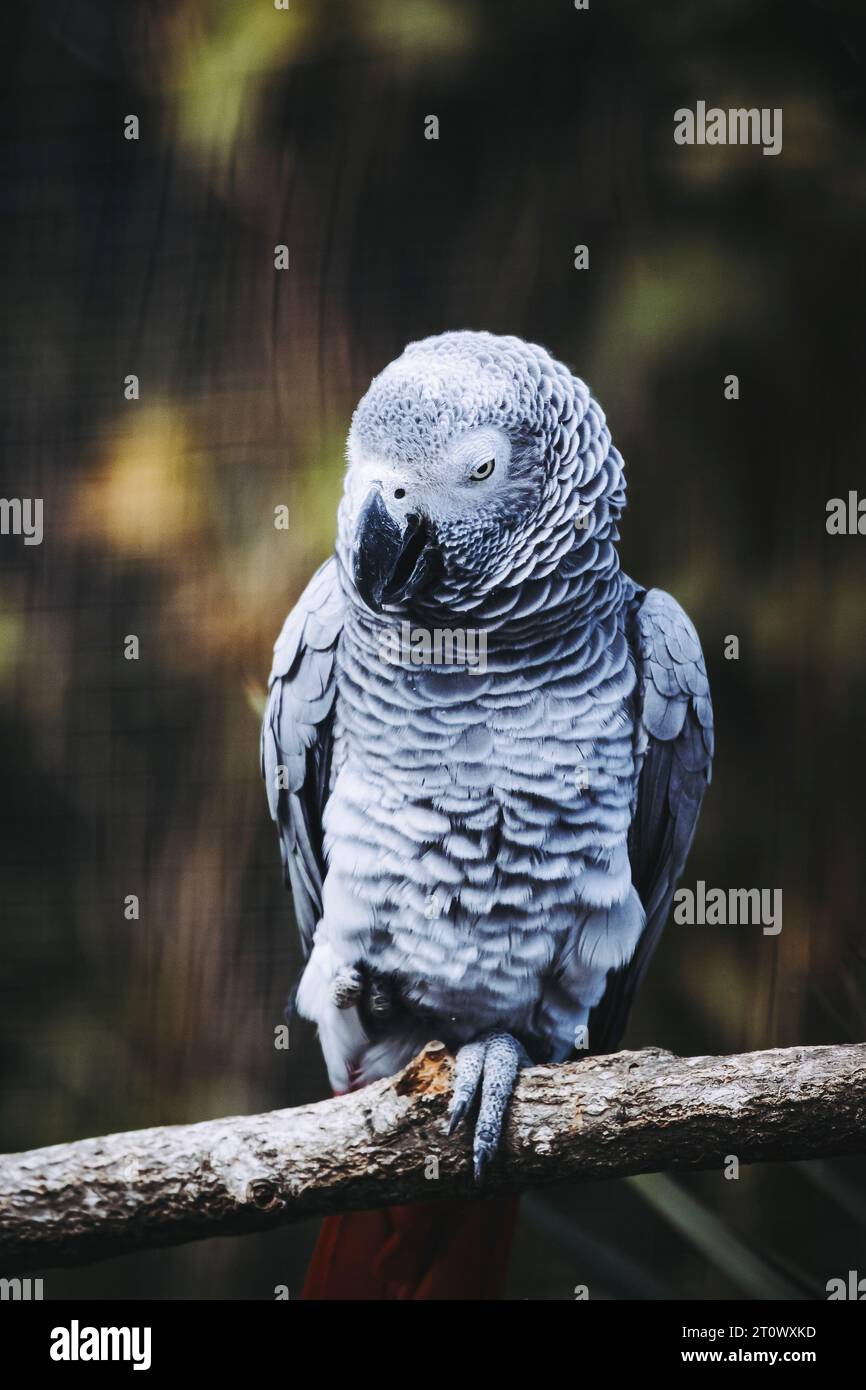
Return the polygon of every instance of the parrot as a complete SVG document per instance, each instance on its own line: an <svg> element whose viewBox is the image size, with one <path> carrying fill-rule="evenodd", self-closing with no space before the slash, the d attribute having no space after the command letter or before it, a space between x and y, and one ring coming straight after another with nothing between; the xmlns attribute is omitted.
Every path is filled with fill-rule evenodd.
<svg viewBox="0 0 866 1390"><path fill-rule="evenodd" d="M261 736L261 765L305 958L294 1004L315 1025L333 1091L342 1094L398 1072L434 1036L455 1056L448 1130L469 1129L478 1200L459 1201L447 1219L431 1204L326 1218L304 1297L488 1297L506 1257L514 1206L483 1195L484 1175L496 1156L518 1070L618 1047L635 993L659 940L694 837L713 758L713 716L705 661L694 626L674 597L631 580L620 566L618 525L625 503L624 465L601 408L585 383L546 349L515 336L465 330L441 333L412 343L375 377L351 417L334 553L313 576L276 640ZM473 1267L481 1293L465 1291Z"/></svg>

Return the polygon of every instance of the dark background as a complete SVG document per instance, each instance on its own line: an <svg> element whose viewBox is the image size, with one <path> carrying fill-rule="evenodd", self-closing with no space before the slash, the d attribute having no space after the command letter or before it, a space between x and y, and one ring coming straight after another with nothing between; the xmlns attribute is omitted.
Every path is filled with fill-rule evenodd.
<svg viewBox="0 0 866 1390"><path fill-rule="evenodd" d="M862 1039L866 1015L863 885L864 538L826 535L826 500L866 484L864 217L866 213L866 28L860 4L724 0L664 4L496 0L293 0L286 14L266 0L76 0L7 7L2 19L2 495L45 499L42 547L0 536L0 670L3 1148L20 1149L94 1134L297 1104L327 1092L312 1029L295 1024L288 1054L272 1040L299 959L257 765L258 719L273 637L309 575L331 548L349 414L371 377L411 339L446 329L485 328L541 341L589 381L629 467L623 564L640 582L672 590L699 626L713 686L718 736L716 774L684 883L784 889L784 930L774 938L753 927L669 927L633 1016L626 1042L695 1054ZM581 1283L596 1297L823 1297L827 1279L866 1268L866 1161L840 1160L683 1177L657 1176L535 1195L525 1200L509 1287L514 1298L569 1299ZM46 1273L45 1297L270 1298L277 1283L298 1294L314 1225ZM696 104L784 108L784 151L674 145L673 111ZM291 270L273 271L274 244L290 246ZM140 375L141 400L123 400L126 374ZM573 269L575 244L590 246L590 271ZM140 921L124 920L124 897L140 895ZM740 401L723 399L726 374L739 375ZM424 140L425 115L439 115L439 142ZM127 114L140 116L140 140L123 139ZM272 525L278 503L292 511L288 533ZM139 635L140 660L123 659L126 635ZM723 659L726 635L740 637L740 660Z"/></svg>

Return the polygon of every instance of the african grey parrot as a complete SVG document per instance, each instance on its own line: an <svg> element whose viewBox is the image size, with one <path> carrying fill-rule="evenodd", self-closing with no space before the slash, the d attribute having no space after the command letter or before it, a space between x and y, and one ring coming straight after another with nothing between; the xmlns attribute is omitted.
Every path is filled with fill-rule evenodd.
<svg viewBox="0 0 866 1390"><path fill-rule="evenodd" d="M494 1154L517 1068L528 1062L564 1061L578 1045L605 1052L618 1045L635 990L664 926L710 777L713 737L708 678L695 628L672 596L640 587L620 570L617 524L626 499L622 459L588 387L540 346L483 332L451 332L413 343L374 380L353 415L335 555L318 569L277 640L262 733L262 766L306 957L296 1005L317 1026L332 1086L340 1092L396 1072L433 1036L456 1052L451 1128L480 1096L473 1144L477 1177ZM483 634L487 658L426 665L388 659L386 636L411 631Z"/></svg>

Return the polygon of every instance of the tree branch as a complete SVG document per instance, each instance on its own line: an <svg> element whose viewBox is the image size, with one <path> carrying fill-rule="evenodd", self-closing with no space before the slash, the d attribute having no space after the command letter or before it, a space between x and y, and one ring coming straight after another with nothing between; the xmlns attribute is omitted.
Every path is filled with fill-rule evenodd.
<svg viewBox="0 0 866 1390"><path fill-rule="evenodd" d="M443 1130L453 1062L441 1043L430 1043L403 1072L356 1093L299 1108L87 1139L0 1158L0 1261L6 1274L90 1260L217 1235L248 1232L337 1211L419 1201L473 1192L468 1131L448 1139ZM608 1178L649 1171L718 1168L731 1153L744 1163L866 1152L866 1044L780 1049L731 1056L679 1058L654 1048L522 1071L511 1104L501 1153L489 1173L483 1191L500 1194L555 1182Z"/></svg>

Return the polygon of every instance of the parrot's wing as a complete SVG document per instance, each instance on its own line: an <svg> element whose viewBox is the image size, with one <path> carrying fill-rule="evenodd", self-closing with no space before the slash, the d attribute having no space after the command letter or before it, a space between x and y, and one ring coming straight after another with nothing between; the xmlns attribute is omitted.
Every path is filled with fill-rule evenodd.
<svg viewBox="0 0 866 1390"><path fill-rule="evenodd" d="M345 614L333 556L317 571L287 619L275 645L268 700L261 730L261 762L271 813L278 827L286 881L293 894L295 913L305 953L309 952L313 934L321 915L324 868L322 814L329 790L336 688L336 650Z"/></svg>
<svg viewBox="0 0 866 1390"><path fill-rule="evenodd" d="M695 833L702 799L710 780L713 751L713 718L707 673L697 633L684 611L670 595L656 589L648 591L634 616L632 643L638 671L637 716L638 749L646 743L629 843L632 879L646 913L646 925L630 963L610 975L605 995L590 1017L589 1035L592 1051L603 1052L616 1048L624 1031L634 994L661 936Z"/></svg>

